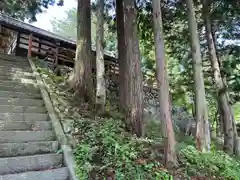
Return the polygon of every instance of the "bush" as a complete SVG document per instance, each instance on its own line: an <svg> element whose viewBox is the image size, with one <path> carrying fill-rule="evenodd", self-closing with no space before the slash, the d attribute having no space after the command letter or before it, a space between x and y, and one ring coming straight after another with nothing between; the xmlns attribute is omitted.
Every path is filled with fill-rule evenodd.
<svg viewBox="0 0 240 180"><path fill-rule="evenodd" d="M111 119L102 119L98 121L94 121L83 119L74 124L80 129L81 138L78 145L75 151L75 155L77 167L77 174L80 180L105 178L110 177L114 177L118 180L142 180L159 179L170 176L162 167L159 161L153 161L148 154L145 158L144 154L146 154L144 144L136 141L124 131L124 127L123 123L119 120Z"/></svg>
<svg viewBox="0 0 240 180"><path fill-rule="evenodd" d="M235 180L240 179L240 163L232 157L221 151L212 152L208 153L202 153L197 150L193 146L189 146L180 151L180 156L179 156L182 167L184 167L185 170L189 176L195 176L216 177L220 177L224 179Z"/></svg>

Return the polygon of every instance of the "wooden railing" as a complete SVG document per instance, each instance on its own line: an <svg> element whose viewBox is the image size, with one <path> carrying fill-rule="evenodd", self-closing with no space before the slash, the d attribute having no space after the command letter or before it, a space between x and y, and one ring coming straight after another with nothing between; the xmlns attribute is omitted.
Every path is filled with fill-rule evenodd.
<svg viewBox="0 0 240 180"><path fill-rule="evenodd" d="M65 47L61 47L56 43L50 42L33 36L21 33L20 36L20 38L19 47L27 50L34 56L39 56L43 58L47 57L47 59L45 60L53 61L58 64L59 63L69 62L70 63L74 63L74 59L75 53L73 50L64 48ZM30 48L29 46L30 44Z"/></svg>
<svg viewBox="0 0 240 180"><path fill-rule="evenodd" d="M12 54L17 46L22 49L28 51L28 56L32 56L37 57L44 59L53 65L64 65L68 66L73 67L75 59L75 49L67 48L61 46L56 42L52 42L35 37L27 34L21 33L20 32L18 37L17 35L19 34L15 34L12 39L11 43L8 44L8 48L7 53ZM118 62L114 59L106 58L105 61L105 69L106 77L112 79L114 82L119 83L119 66ZM94 71L96 70L96 66L95 53L93 53L92 66ZM150 85L147 83L145 88ZM19 36L19 41L18 39Z"/></svg>
<svg viewBox="0 0 240 180"><path fill-rule="evenodd" d="M75 59L75 49L71 48L68 48L61 46L56 42L50 42L46 40L42 40L36 37L29 35L21 33L20 32L20 36L19 47L23 49L28 50L28 55L31 54L31 56L37 56L44 59L52 64L59 65L65 65L73 67ZM117 80L118 80L119 68L119 66L115 58L110 59L110 58L106 59L105 58L105 63L106 75L116 79ZM95 56L93 56L92 63L93 71L96 69Z"/></svg>

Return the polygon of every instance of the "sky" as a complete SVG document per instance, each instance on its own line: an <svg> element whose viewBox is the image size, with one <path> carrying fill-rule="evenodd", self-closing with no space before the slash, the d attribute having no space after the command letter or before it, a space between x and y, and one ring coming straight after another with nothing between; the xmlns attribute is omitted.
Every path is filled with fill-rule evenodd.
<svg viewBox="0 0 240 180"><path fill-rule="evenodd" d="M60 19L64 18L65 14L66 15L65 11L67 11L67 10L77 6L77 4L76 0L65 0L64 2L64 6L56 6L58 5L53 6L49 6L49 8L44 12L38 15L37 16L37 22L31 24L37 27L41 28L48 31L52 31L52 29L51 20L55 18Z"/></svg>

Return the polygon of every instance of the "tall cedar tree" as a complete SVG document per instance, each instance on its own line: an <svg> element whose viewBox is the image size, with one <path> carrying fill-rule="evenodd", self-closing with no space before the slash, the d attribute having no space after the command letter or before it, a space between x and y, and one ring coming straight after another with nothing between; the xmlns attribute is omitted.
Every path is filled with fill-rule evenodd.
<svg viewBox="0 0 240 180"><path fill-rule="evenodd" d="M72 79L71 78L72 87L75 87L76 89L77 94L86 101L92 103L93 99L92 100L93 95L93 91L92 70L92 59L91 38L91 7L90 0L78 0L77 24L77 44L75 61L74 68L74 73Z"/></svg>
<svg viewBox="0 0 240 180"><path fill-rule="evenodd" d="M96 103L98 110L98 111L102 112L104 111L106 96L106 92L104 75L105 71L104 62L104 13L104 0L97 0L97 15L96 40L96 72L97 82L96 99Z"/></svg>
<svg viewBox="0 0 240 180"><path fill-rule="evenodd" d="M211 22L210 18L210 14L209 14L211 2L208 0L203 0L203 17L205 25L206 31L206 36L208 45L209 57L211 61L213 76L216 88L218 95L218 104L220 112L221 119L223 120L224 128L224 147L227 152L231 154L234 152L234 138L233 123L234 119L232 119L231 108L227 98L227 92L222 78L221 75L219 63L214 43L212 32Z"/></svg>
<svg viewBox="0 0 240 180"><path fill-rule="evenodd" d="M153 0L153 13L154 33L155 45L155 49L157 68L157 79L159 91L160 111L160 116L163 128L161 129L166 129L165 137L167 138L167 147L166 156L167 164L171 163L176 164L177 160L176 158L175 145L176 144L175 139L172 123L172 120L170 107L169 86L166 61L164 47L163 25L162 22L161 5L161 1L159 0Z"/></svg>
<svg viewBox="0 0 240 180"><path fill-rule="evenodd" d="M137 28L137 14L134 0L124 0L123 6L124 12L124 28L126 48L125 74L124 78L125 82L125 103L126 107L125 111L127 124L128 124L131 131L138 136L141 136L143 131L142 127L143 113L143 79L140 62L141 59L140 56L139 44Z"/></svg>
<svg viewBox="0 0 240 180"><path fill-rule="evenodd" d="M188 25L190 33L191 46L192 52L192 59L194 78L195 101L196 117L197 125L196 140L196 144L197 148L201 151L210 151L210 144L211 142L210 137L210 133L207 108L205 93L204 81L202 69L202 62L200 48L200 44L197 29L197 25L194 8L193 0L186 0L186 1L188 8Z"/></svg>
<svg viewBox="0 0 240 180"><path fill-rule="evenodd" d="M118 42L117 46L118 50L118 56L120 76L119 78L120 90L119 88L120 94L120 106L122 110L125 108L125 104L124 106L125 100L125 92L124 94L125 86L125 82L124 78L125 74L125 70L124 66L125 60L125 49L126 51L125 44L124 25L124 19L123 4L123 0L116 0L116 10L117 28L117 34Z"/></svg>

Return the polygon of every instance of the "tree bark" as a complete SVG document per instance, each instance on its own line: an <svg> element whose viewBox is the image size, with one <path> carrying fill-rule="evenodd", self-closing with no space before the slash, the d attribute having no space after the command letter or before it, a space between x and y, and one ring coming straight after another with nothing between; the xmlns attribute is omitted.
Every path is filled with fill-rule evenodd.
<svg viewBox="0 0 240 180"><path fill-rule="evenodd" d="M93 93L92 69L92 59L91 38L91 7L90 0L78 0L77 24L77 44L75 62L74 69L74 73L72 79L70 80L72 87L76 89L77 94L81 97L86 101L92 103L94 94Z"/></svg>
<svg viewBox="0 0 240 180"><path fill-rule="evenodd" d="M105 80L104 75L105 71L104 62L104 20L104 0L97 0L97 19L98 17L96 28L96 65L97 73L96 71L97 82L96 101L96 103L97 111L102 112L104 112L105 107L106 93Z"/></svg>
<svg viewBox="0 0 240 180"><path fill-rule="evenodd" d="M141 136L143 131L142 127L143 113L143 80L140 61L140 56L139 43L137 29L137 15L134 0L124 0L123 8L124 10L124 19L125 39L126 47L125 51L126 51L125 74L124 78L125 82L125 103L126 107L125 111L127 124L129 125L130 130L138 136Z"/></svg>
<svg viewBox="0 0 240 180"><path fill-rule="evenodd" d="M203 0L203 17L205 22L206 34L207 41L208 45L209 55L211 62L213 72L214 82L216 87L218 98L218 103L220 115L222 118L224 125L224 150L230 154L234 153L234 138L233 123L234 119L232 119L232 117L230 109L231 108L227 98L227 92L225 89L224 83L222 77L221 78L220 66L218 62L217 54L216 51L213 39L211 24L209 12L209 7L210 5L209 0Z"/></svg>
<svg viewBox="0 0 240 180"><path fill-rule="evenodd" d="M162 123L163 129L166 129L166 133L165 136L168 140L168 146L166 154L167 152L167 164L172 163L175 165L177 161L175 149L175 143L176 145L175 138L172 123L171 113L170 106L169 90L169 86L166 61L164 47L163 25L162 22L161 5L161 1L159 0L153 0L153 15L154 29L155 49L157 68L157 79L159 91L160 111L160 116Z"/></svg>
<svg viewBox="0 0 240 180"><path fill-rule="evenodd" d="M192 51L193 69L194 77L195 101L197 127L196 138L196 144L197 148L201 151L210 151L210 134L208 116L206 100L205 93L204 81L202 69L202 62L200 48L200 44L198 35L197 30L198 32L193 2L193 0L186 0L186 1L188 8L188 25L190 33L191 45Z"/></svg>
<svg viewBox="0 0 240 180"><path fill-rule="evenodd" d="M125 74L125 70L124 66L125 60L126 54L125 56L126 51L125 44L124 23L124 19L123 4L123 0L116 0L116 9L117 29L118 47L118 52L119 70L119 81L120 89L119 87L120 97L120 108L122 111L125 107L125 99L124 101L125 95L125 91L124 93L125 87L125 82L124 78Z"/></svg>

